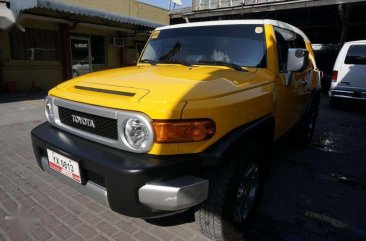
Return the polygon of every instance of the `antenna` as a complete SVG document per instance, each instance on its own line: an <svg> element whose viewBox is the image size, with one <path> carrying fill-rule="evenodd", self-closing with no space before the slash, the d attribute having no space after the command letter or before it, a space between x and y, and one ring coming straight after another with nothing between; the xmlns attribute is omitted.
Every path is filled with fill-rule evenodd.
<svg viewBox="0 0 366 241"><path fill-rule="evenodd" d="M169 0L169 10L172 11L176 6L180 6L183 5L182 0ZM171 6L172 4L173 2L173 7Z"/></svg>
<svg viewBox="0 0 366 241"><path fill-rule="evenodd" d="M170 0L176 5L181 6L183 4L182 1L183 0Z"/></svg>

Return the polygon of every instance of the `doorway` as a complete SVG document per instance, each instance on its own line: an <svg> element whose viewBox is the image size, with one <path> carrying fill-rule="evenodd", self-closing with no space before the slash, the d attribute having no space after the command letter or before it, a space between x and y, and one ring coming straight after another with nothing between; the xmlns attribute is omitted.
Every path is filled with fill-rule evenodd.
<svg viewBox="0 0 366 241"><path fill-rule="evenodd" d="M72 72L73 78L76 77L83 75L87 73L92 72L92 64L93 58L91 54L91 49L90 38L86 37L81 37L71 36L70 38L71 54L72 68Z"/></svg>

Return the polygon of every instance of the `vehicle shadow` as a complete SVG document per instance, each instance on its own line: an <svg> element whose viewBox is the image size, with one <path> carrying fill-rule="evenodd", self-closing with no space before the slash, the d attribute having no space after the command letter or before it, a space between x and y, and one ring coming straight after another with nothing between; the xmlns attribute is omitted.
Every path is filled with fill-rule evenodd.
<svg viewBox="0 0 366 241"><path fill-rule="evenodd" d="M336 106L333 106L332 108L337 111L349 112L360 113L366 113L366 101L360 100L339 100Z"/></svg>
<svg viewBox="0 0 366 241"><path fill-rule="evenodd" d="M263 197L257 214L251 228L247 234L247 239L259 241L278 240L353 240L366 240L366 220L361 213L366 213L366 206L362 203L366 202L366 192L365 165L366 154L353 155L332 151L314 146L309 150L303 150L292 147L287 144L281 143L277 150L277 157L266 182Z"/></svg>
<svg viewBox="0 0 366 241"><path fill-rule="evenodd" d="M365 106L356 103L351 108L347 102L338 108L331 107L327 98L322 98L318 120L311 148L304 150L292 146L284 140L277 143L274 162L266 182L259 210L247 235L247 239L259 241L278 240L294 241L301 240L366 240L366 234L366 207L365 203L366 199L366 154L365 149L366 124Z"/></svg>
<svg viewBox="0 0 366 241"><path fill-rule="evenodd" d="M159 218L147 219L145 221L151 224L164 227L174 226L189 223L193 223L195 220L194 214L194 210L192 209L190 209L190 210L170 216L163 217Z"/></svg>
<svg viewBox="0 0 366 241"><path fill-rule="evenodd" d="M326 241L361 240L366 239L366 207L366 154L364 150L366 133L365 118L362 106L355 107L347 112L346 109L336 110L329 106L327 99L322 98L318 123L311 149L301 149L293 146L284 139L277 143L275 149L275 155L271 169L266 181L263 194L258 211L251 225L247 230L245 240L260 241L283 241L322 240ZM181 224L194 222L193 209L187 212L163 218L147 220L157 226L173 226ZM331 139L342 135L341 140L335 141ZM335 135L326 135L331 130ZM345 125L347 126L347 132L342 129Z"/></svg>

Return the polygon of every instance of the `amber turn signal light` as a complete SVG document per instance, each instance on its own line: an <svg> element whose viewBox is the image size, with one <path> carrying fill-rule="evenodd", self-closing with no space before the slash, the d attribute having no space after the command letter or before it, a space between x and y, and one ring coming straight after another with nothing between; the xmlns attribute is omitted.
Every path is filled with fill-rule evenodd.
<svg viewBox="0 0 366 241"><path fill-rule="evenodd" d="M173 143L192 142L196 142L206 140L210 138L214 135L216 130L215 123L211 120L204 119L202 120L178 120L170 121L156 120L152 123L155 133L155 142L160 143Z"/></svg>

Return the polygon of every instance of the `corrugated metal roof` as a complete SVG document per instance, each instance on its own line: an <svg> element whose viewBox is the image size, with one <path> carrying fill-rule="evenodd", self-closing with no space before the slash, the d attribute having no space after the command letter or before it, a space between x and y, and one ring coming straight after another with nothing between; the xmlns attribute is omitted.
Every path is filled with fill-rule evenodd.
<svg viewBox="0 0 366 241"><path fill-rule="evenodd" d="M122 15L123 14L112 13L96 9L84 7L73 5L56 0L10 0L10 6L13 11L18 16L22 11L27 10L34 8L40 8L51 9L57 11L70 13L85 16L94 17L111 21L141 26L151 28L156 28L164 25L164 24L144 19Z"/></svg>

